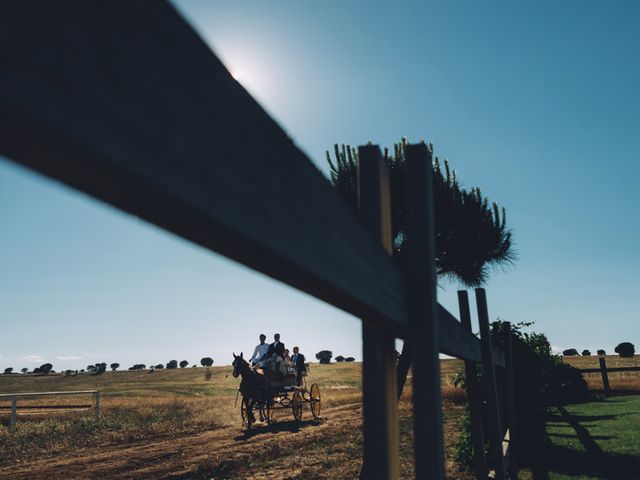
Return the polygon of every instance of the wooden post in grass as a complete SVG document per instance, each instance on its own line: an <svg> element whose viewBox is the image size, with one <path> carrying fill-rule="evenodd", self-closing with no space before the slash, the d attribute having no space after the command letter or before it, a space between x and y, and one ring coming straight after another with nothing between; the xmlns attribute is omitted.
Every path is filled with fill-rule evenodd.
<svg viewBox="0 0 640 480"><path fill-rule="evenodd" d="M363 428L364 445L362 479L397 479L399 475L398 453L399 449L398 441L397 386L396 374L395 337L389 331L365 321L362 325L363 339ZM360 212L373 234L380 242L389 255L392 253L391 201L388 171L378 146L368 145L359 148L359 187Z"/></svg>
<svg viewBox="0 0 640 480"><path fill-rule="evenodd" d="M484 435L482 421L481 401L477 375L477 370L476 363L469 360L465 360L465 384L467 393L471 426L471 437L473 452L473 468L477 479L485 479L487 475L487 466L484 445ZM472 333L470 309L467 291L461 289L458 293L458 300L461 323L465 330Z"/></svg>
<svg viewBox="0 0 640 480"><path fill-rule="evenodd" d="M607 370L605 356L603 355L599 355L599 363L601 375L602 376L603 388L605 397L608 397L610 394L610 387L609 383Z"/></svg>
<svg viewBox="0 0 640 480"><path fill-rule="evenodd" d="M12 403L11 411L10 424L10 430L14 432L16 424L17 418L17 396L13 395L11 399Z"/></svg>
<svg viewBox="0 0 640 480"><path fill-rule="evenodd" d="M510 322L504 322L504 343L505 365L505 382L506 413L509 432L509 475L511 479L517 479L517 447L516 424L515 393L515 378L512 348L511 326Z"/></svg>
<svg viewBox="0 0 640 480"><path fill-rule="evenodd" d="M98 422L100 418L100 393L97 389L95 392L95 421Z"/></svg>
<svg viewBox="0 0 640 480"><path fill-rule="evenodd" d="M491 452L495 465L495 480L505 480L505 470L502 446L503 434L500 418L500 408L498 399L492 349L492 343L489 325L489 319L485 289L477 288L475 291L481 339L482 358L485 380L488 413L489 413L489 436Z"/></svg>
<svg viewBox="0 0 640 480"><path fill-rule="evenodd" d="M410 329L408 339L415 346L413 357L413 401L415 474L418 479L440 480L445 478L439 349L438 307L436 293L435 256L435 234L432 154L426 144L407 145L405 151L406 167L405 174L406 182L405 219L407 239L406 243L407 273L406 282Z"/></svg>

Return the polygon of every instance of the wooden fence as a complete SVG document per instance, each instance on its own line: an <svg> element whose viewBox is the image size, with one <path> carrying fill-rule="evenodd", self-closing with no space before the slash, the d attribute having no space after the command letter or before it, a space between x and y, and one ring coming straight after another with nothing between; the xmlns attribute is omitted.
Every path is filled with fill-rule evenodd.
<svg viewBox="0 0 640 480"><path fill-rule="evenodd" d="M97 390L87 390L85 391L62 391L40 392L0 394L0 401L3 399L8 399L12 402L10 406L0 406L0 410L11 410L9 427L13 432L17 421L18 409L31 411L35 410L39 410L84 409L93 409L96 423L100 417L100 392ZM29 404L18 407L18 399L30 398L48 396L77 396L79 395L92 395L94 399L93 404L69 404L37 405Z"/></svg>
<svg viewBox="0 0 640 480"><path fill-rule="evenodd" d="M607 368L606 364L605 355L599 355L599 368L594 368L580 369L580 373L601 373L604 394L606 398L610 395L611 391L609 382L608 373L623 372L640 372L640 366L622 367L617 367Z"/></svg>
<svg viewBox="0 0 640 480"><path fill-rule="evenodd" d="M468 301L464 292L460 293L461 323L436 302L436 290L431 153L424 144L409 145L406 151L407 177L406 222L409 272L404 276L390 258L391 234L389 180L379 147L370 145L359 148L360 213L353 212L288 136L232 77L213 53L167 1L82 3L41 3L36 10L20 2L5 3L0 10L0 56L3 68L0 78L0 154L303 291L363 319L364 474L366 478L397 478L399 470L394 338L414 343L413 384L416 478L444 479L444 455L440 390L439 352L463 359L471 379L476 363L484 364L486 385L469 384L478 479L487 475L479 412L479 388L485 388L491 422L489 437L497 478L506 478L515 461L505 466L502 445L507 424L512 451L515 437L510 353L492 348L485 291L475 290L482 339L471 332ZM506 389L499 389L495 366L505 370Z"/></svg>

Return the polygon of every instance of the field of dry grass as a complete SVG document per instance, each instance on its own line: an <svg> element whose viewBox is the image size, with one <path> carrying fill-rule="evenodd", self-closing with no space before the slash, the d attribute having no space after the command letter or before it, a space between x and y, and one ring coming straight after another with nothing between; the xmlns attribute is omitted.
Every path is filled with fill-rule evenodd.
<svg viewBox="0 0 640 480"><path fill-rule="evenodd" d="M301 426L294 425L290 411L277 412L277 424L272 428L258 427L253 435L247 436L242 433L239 406L235 404L238 381L231 376L231 367L213 367L208 378L205 368L132 372L106 372L100 375L87 374L70 377L59 375L38 376L0 375L0 393L39 391L100 389L102 398L102 421L95 425L90 411L19 416L16 432L10 433L6 427L0 429L0 476L15 478L99 477L166 478L265 478L275 475L285 478L355 478L359 470L361 454L361 364L342 364L324 366L313 364L307 381L321 385L323 418L320 422L310 421L310 413L306 410ZM453 386L452 379L461 364L454 360L444 360L442 364L445 427L449 478L470 478L452 462L453 446L457 439L458 423L463 411L464 393ZM406 390L401 403L400 431L403 476L411 474L412 439L410 389ZM46 404L78 403L78 398L61 397L46 400ZM5 410L0 419L6 425L9 418Z"/></svg>
<svg viewBox="0 0 640 480"><path fill-rule="evenodd" d="M615 391L621 393L640 393L640 371L638 372L620 372L608 373L610 388ZM574 357L563 357L564 362L580 369L599 368L598 356L576 356ZM607 355L605 358L607 368L620 367L629 367L631 366L640 367L640 355L630 358L623 358L617 355ZM602 391L602 378L600 373L584 373L583 375L589 386L590 390L598 392Z"/></svg>

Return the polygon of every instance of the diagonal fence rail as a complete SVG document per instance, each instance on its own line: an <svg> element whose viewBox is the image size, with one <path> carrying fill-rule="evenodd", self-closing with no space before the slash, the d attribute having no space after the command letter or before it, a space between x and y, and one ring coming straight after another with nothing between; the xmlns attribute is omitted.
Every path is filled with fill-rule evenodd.
<svg viewBox="0 0 640 480"><path fill-rule="evenodd" d="M398 462L393 370L389 361L389 346L394 338L427 340L428 349L414 361L415 462L417 478L445 478L438 362L440 352L489 368L510 368L509 354L491 346L484 290L475 291L483 299L480 339L435 300L434 240L431 154L424 144L407 147L409 232L417 240L412 248L413 269L406 278L388 255L388 184L377 146L363 147L360 169L371 173L361 179L361 192L369 191L359 213L346 206L316 167L230 74L207 46L167 1L43 4L36 10L18 1L1 6L0 15L0 154L200 245L319 298L363 319L365 463L369 478L397 478ZM496 479L509 475L496 442L504 437L498 416L492 414L491 444L497 461ZM489 408L502 413L496 393ZM367 370L374 358L380 368ZM495 378L487 387L497 393Z"/></svg>

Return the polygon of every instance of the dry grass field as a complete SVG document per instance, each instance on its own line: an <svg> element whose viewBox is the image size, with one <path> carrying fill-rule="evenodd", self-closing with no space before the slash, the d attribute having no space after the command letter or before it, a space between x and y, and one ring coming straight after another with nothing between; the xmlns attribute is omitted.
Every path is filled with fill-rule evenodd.
<svg viewBox="0 0 640 480"><path fill-rule="evenodd" d="M277 422L273 427L259 426L249 437L242 431L239 408L235 403L238 380L231 377L231 367L213 367L208 380L205 368L132 372L107 372L101 375L84 374L72 377L57 375L40 376L0 375L0 393L38 391L100 389L102 397L102 421L96 425L90 412L48 413L19 416L16 432L10 433L6 427L0 429L0 477L15 478L212 478L238 479L245 478L356 478L360 467L361 451L361 364L312 365L308 381L320 384L322 399L322 420L314 423L307 409L300 425L294 424L290 411L279 411L276 416ZM452 459L460 418L464 408L464 392L452 386L452 378L461 364L454 360L444 360L442 364L448 478L471 479L467 472L460 471ZM403 397L400 410L401 449L403 477L411 475L412 432L410 390ZM60 397L46 400L47 404L71 402L78 403L78 398ZM5 412L0 418L6 426L9 417Z"/></svg>
<svg viewBox="0 0 640 480"><path fill-rule="evenodd" d="M100 389L102 397L102 418L98 425L94 422L90 411L52 412L19 415L16 433L7 431L8 413L4 409L0 415L0 477L16 479L49 478L163 478L264 479L274 477L289 479L356 478L360 467L361 451L361 364L312 365L308 381L319 383L322 396L322 420L315 423L306 409L301 425L294 424L290 411L278 411L276 424L270 427L258 425L250 436L243 433L236 396L239 381L231 376L231 367L212 367L208 377L206 368L128 372L108 372L100 375L82 374L68 378L58 374L44 376L0 375L0 393L39 391ZM463 390L453 387L453 376L463 367L459 360L442 360L442 367L447 478L463 480L473 477L453 462L453 452L466 399ZM410 390L407 389L400 404L401 464L403 478L411 476L412 432ZM613 390L640 392L640 374L627 372L623 374L609 374ZM579 368L597 368L597 357L568 357L563 360ZM607 358L608 367L640 365L640 360L611 356ZM89 403L90 398L58 397L45 403ZM587 374L590 388L596 391L602 389L600 374ZM45 399L31 401L41 404Z"/></svg>
<svg viewBox="0 0 640 480"><path fill-rule="evenodd" d="M640 394L640 372L616 372L608 374L610 387L615 392ZM595 368L599 368L598 356L577 356L575 357L563 357L564 362L580 369ZM620 367L628 367L633 366L640 367L640 355L637 355L633 358L623 358L616 355L607 355L605 358L607 368ZM596 392L602 392L602 378L600 373L586 373L582 375L586 379L590 389Z"/></svg>

